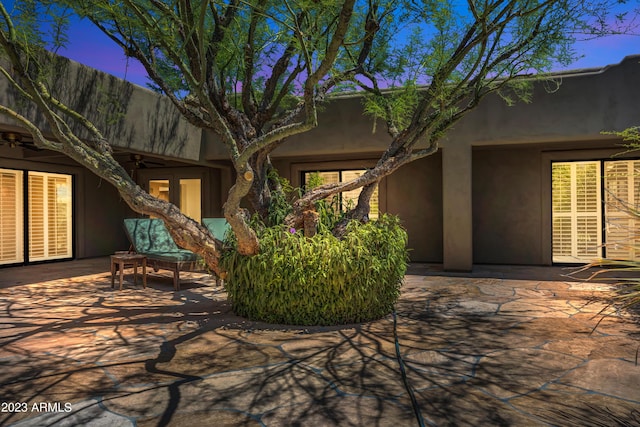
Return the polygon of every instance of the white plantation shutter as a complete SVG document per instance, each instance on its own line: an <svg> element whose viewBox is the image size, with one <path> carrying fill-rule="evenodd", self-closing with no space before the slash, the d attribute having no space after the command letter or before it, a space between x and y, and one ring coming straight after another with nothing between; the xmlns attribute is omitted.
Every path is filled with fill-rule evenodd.
<svg viewBox="0 0 640 427"><path fill-rule="evenodd" d="M379 188L377 185L376 188L370 200L370 207L369 218L372 219L378 219L379 217Z"/></svg>
<svg viewBox="0 0 640 427"><path fill-rule="evenodd" d="M0 265L5 264L19 263L24 261L23 236L23 171L0 169Z"/></svg>
<svg viewBox="0 0 640 427"><path fill-rule="evenodd" d="M72 254L71 249L72 244L71 239L71 176L48 176L48 184L47 188L48 194L48 206L49 226L48 230L49 238L49 256L52 258L71 257Z"/></svg>
<svg viewBox="0 0 640 427"><path fill-rule="evenodd" d="M45 259L46 249L46 243L45 230L46 226L45 201L45 195L44 186L45 178L43 174L38 174L30 172L28 177L29 227L29 252L31 260Z"/></svg>
<svg viewBox="0 0 640 427"><path fill-rule="evenodd" d="M72 256L72 247L71 234L72 228L71 207L71 176L65 175L35 172L29 172L28 177L29 219L29 260L34 261L67 258Z"/></svg>
<svg viewBox="0 0 640 427"><path fill-rule="evenodd" d="M572 221L571 214L572 210L571 183L571 164L567 163L557 163L552 165L552 186L553 232L553 259L557 262L561 259L572 256Z"/></svg>
<svg viewBox="0 0 640 427"><path fill-rule="evenodd" d="M602 229L601 224L601 199L600 162L586 162L556 163L552 164L552 196L553 262L588 262L601 256Z"/></svg>
<svg viewBox="0 0 640 427"><path fill-rule="evenodd" d="M640 258L640 220L634 213L640 209L640 161L613 161L605 162L605 210L606 218L605 222L606 252L606 257L611 259L632 260Z"/></svg>

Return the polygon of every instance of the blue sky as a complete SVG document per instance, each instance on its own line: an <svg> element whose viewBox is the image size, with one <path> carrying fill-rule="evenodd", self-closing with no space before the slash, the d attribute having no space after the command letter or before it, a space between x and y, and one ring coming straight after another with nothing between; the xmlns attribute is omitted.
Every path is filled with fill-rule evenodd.
<svg viewBox="0 0 640 427"><path fill-rule="evenodd" d="M145 86L147 79L145 69L135 60L126 58L119 47L98 30L87 20L77 20L71 26L69 36L70 44L58 53L81 63L114 75L141 86ZM629 55L640 54L640 36L626 35L622 36L613 36L575 43L575 50L582 58L568 67L559 67L554 71L598 67L619 63L624 57Z"/></svg>

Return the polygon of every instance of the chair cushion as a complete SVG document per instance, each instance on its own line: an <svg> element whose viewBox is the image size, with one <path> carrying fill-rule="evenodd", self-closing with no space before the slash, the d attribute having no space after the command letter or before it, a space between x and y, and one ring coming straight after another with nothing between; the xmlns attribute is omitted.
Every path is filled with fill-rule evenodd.
<svg viewBox="0 0 640 427"><path fill-rule="evenodd" d="M159 252L150 251L145 253L148 258L162 261L173 262L192 262L200 260L201 258L200 256L190 251L182 249L178 249L177 251Z"/></svg>
<svg viewBox="0 0 640 427"><path fill-rule="evenodd" d="M124 220L125 229L137 253L160 252L172 252L181 250L173 240L162 220L158 219L136 218L128 218Z"/></svg>
<svg viewBox="0 0 640 427"><path fill-rule="evenodd" d="M202 221L203 225L207 228L214 237L220 240L224 240L227 231L232 229L225 218L203 218Z"/></svg>

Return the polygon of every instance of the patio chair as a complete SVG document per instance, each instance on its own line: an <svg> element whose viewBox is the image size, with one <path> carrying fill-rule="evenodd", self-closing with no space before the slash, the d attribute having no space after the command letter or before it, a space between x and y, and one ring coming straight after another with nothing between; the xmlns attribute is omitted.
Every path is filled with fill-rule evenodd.
<svg viewBox="0 0 640 427"><path fill-rule="evenodd" d="M202 223L211 233L214 237L220 240L224 240L227 231L231 228L226 219L224 218L203 218Z"/></svg>
<svg viewBox="0 0 640 427"><path fill-rule="evenodd" d="M138 218L128 218L124 220L125 230L135 252L146 256L147 260L147 265L151 267L156 271L161 269L173 271L173 285L175 290L180 290L180 279L179 275L180 271L203 271L202 258L198 255L188 250L184 249L178 247L172 238L162 220L158 219Z"/></svg>

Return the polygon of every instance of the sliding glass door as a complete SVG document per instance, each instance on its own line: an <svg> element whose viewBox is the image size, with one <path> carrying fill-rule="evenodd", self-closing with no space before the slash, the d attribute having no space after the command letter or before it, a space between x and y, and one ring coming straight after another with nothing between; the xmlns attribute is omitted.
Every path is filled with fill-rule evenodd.
<svg viewBox="0 0 640 427"><path fill-rule="evenodd" d="M28 171L0 169L0 265L69 258L73 257L72 246L72 179L70 175ZM24 187L24 177L26 173L26 193ZM25 235L28 239L25 246Z"/></svg>
<svg viewBox="0 0 640 427"><path fill-rule="evenodd" d="M552 214L553 262L589 262L602 257L623 260L640 260L640 160L611 160L609 161L562 162L552 163Z"/></svg>
<svg viewBox="0 0 640 427"><path fill-rule="evenodd" d="M183 213L197 221L200 222L202 218L202 188L201 179L193 178L179 179L180 193L180 209Z"/></svg>
<svg viewBox="0 0 640 427"><path fill-rule="evenodd" d="M640 209L640 160L633 161L608 161L604 163L605 177L605 237L606 241L605 248L607 258L626 260L640 259Z"/></svg>
<svg viewBox="0 0 640 427"><path fill-rule="evenodd" d="M29 239L29 261L36 261L48 260L72 257L72 215L71 192L71 175L66 175L35 172L28 172L28 193L29 203L28 207Z"/></svg>
<svg viewBox="0 0 640 427"><path fill-rule="evenodd" d="M148 182L149 193L153 196L163 200L172 202L186 215L199 222L202 220L202 180L199 178L183 178L175 179L174 177L165 179L150 179Z"/></svg>
<svg viewBox="0 0 640 427"><path fill-rule="evenodd" d="M587 262L600 257L602 253L601 242L602 244L601 205L600 161L586 162L554 163L552 167L552 207L553 241L553 262Z"/></svg>

